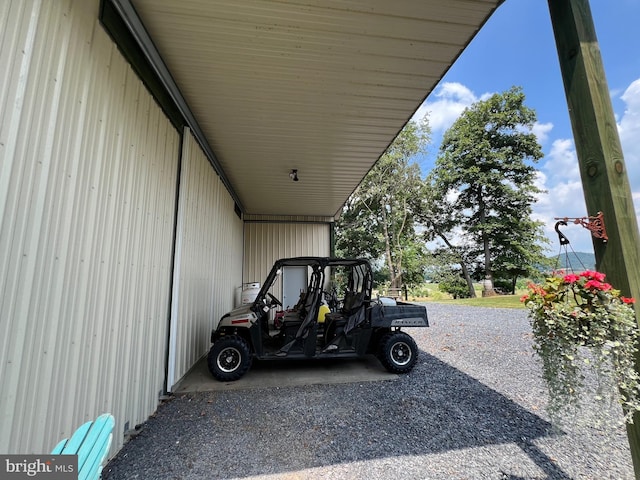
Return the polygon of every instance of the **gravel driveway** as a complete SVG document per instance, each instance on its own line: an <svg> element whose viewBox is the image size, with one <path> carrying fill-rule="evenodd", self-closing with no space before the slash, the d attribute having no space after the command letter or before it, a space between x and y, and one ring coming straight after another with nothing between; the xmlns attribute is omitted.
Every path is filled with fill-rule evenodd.
<svg viewBox="0 0 640 480"><path fill-rule="evenodd" d="M589 405L580 412L571 428L558 431L549 424L545 411L545 389L539 377L539 366L532 354L529 324L524 310L472 308L439 304L427 304L431 328L410 330L421 351L417 367L409 374L388 381L290 387L255 390L195 393L179 396L162 405L136 438L130 441L104 469L102 478L115 479L379 479L633 479L633 474L625 428L595 427L593 416L596 407ZM616 406L605 413L613 419L622 418Z"/></svg>

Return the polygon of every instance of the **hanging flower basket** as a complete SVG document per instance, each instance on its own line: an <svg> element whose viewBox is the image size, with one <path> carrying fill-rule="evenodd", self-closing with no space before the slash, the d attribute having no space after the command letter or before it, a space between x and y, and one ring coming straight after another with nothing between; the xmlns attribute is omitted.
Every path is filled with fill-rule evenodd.
<svg viewBox="0 0 640 480"><path fill-rule="evenodd" d="M535 351L541 357L543 376L549 391L549 403L547 408L552 420L560 424L564 413L577 409L580 405L580 394L584 386L586 369L591 369L598 379L611 375L618 387L617 398L623 409L626 422L632 423L634 413L640 410L640 378L635 367L635 358L639 333L633 306L634 299L621 296L620 292L604 281L606 275L593 271L587 271L577 274L569 274L547 278L543 284L529 284L529 293L521 298L528 309L532 327ZM599 398L602 392L597 392Z"/></svg>

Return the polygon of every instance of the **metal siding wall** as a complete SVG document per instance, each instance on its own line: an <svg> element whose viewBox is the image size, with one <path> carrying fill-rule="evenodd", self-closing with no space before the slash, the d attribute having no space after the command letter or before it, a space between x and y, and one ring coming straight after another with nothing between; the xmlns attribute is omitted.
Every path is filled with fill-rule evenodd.
<svg viewBox="0 0 640 480"><path fill-rule="evenodd" d="M233 308L235 288L241 281L243 224L234 211L234 202L192 135L188 132L184 135L179 210L179 232L176 271L174 277L174 307L172 327L175 338L175 351L171 360L169 384L173 386L210 348L210 332L221 316Z"/></svg>
<svg viewBox="0 0 640 480"><path fill-rule="evenodd" d="M98 0L42 1L0 1L0 156L0 386L0 453L45 453L61 439L71 434L80 424L107 410L117 418L112 452L122 445L125 421L132 427L145 420L157 407L158 395L163 385L179 136L97 22Z"/></svg>
<svg viewBox="0 0 640 480"><path fill-rule="evenodd" d="M245 222L245 229L243 282L263 282L276 259L300 256L329 256L330 250L330 224L310 223L257 223Z"/></svg>

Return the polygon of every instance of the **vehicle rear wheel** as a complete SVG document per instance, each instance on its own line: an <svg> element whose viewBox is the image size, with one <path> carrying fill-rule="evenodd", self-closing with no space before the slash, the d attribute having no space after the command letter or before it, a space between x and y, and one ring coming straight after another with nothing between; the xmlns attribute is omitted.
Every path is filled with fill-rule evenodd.
<svg viewBox="0 0 640 480"><path fill-rule="evenodd" d="M252 357L247 342L242 338L236 335L220 337L212 346L208 355L208 366L209 370L214 377L221 381L234 381L239 379L247 372L251 365L252 361Z"/></svg>
<svg viewBox="0 0 640 480"><path fill-rule="evenodd" d="M381 340L378 357L382 365L389 371L393 373L406 373L412 370L416 363L418 358L418 348L413 338L404 332L387 333Z"/></svg>

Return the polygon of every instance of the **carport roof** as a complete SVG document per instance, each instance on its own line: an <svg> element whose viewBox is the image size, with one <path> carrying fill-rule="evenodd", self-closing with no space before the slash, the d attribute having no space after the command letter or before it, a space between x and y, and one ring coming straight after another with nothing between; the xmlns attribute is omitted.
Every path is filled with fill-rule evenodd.
<svg viewBox="0 0 640 480"><path fill-rule="evenodd" d="M334 216L364 176L497 7L503 0L177 0L110 0L121 11L135 12L191 114L190 125L244 213L255 215ZM301 181L293 182L288 175L295 168Z"/></svg>

